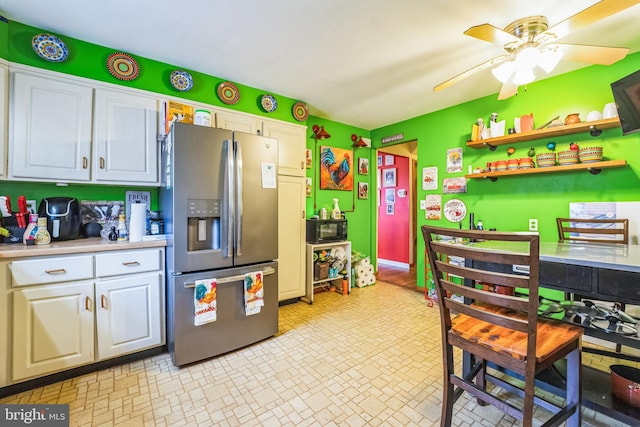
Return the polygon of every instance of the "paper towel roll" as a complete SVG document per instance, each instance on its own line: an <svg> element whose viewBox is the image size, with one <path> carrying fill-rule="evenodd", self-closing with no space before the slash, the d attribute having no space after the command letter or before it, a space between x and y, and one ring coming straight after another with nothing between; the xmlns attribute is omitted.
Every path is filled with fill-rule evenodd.
<svg viewBox="0 0 640 427"><path fill-rule="evenodd" d="M370 259L369 257L365 257L360 261L360 265L366 266L370 265Z"/></svg>
<svg viewBox="0 0 640 427"><path fill-rule="evenodd" d="M357 278L364 276L366 273L366 267L360 265L356 267L356 277L359 277Z"/></svg>
<svg viewBox="0 0 640 427"><path fill-rule="evenodd" d="M376 276L374 275L372 275L368 277L369 281L368 280L368 285L372 285L376 283Z"/></svg>
<svg viewBox="0 0 640 427"><path fill-rule="evenodd" d="M131 206L130 220L129 227L129 240L132 242L137 242L142 241L143 236L146 234L146 221L147 207L146 203L132 203Z"/></svg>
<svg viewBox="0 0 640 427"><path fill-rule="evenodd" d="M368 265L367 267L366 265L366 274L369 275L373 275L374 273L374 267L372 265Z"/></svg>
<svg viewBox="0 0 640 427"><path fill-rule="evenodd" d="M358 287L362 287L367 286L368 282L368 279L365 277L359 277L357 280L357 285Z"/></svg>

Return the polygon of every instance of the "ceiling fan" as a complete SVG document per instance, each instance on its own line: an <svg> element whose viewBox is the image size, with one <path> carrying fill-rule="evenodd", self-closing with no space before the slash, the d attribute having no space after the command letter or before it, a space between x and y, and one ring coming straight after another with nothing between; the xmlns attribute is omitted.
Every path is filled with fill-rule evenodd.
<svg viewBox="0 0 640 427"><path fill-rule="evenodd" d="M571 32L589 25L639 3L640 0L602 0L549 28L547 18L543 16L532 16L516 20L502 29L487 23L469 28L464 34L502 47L506 53L478 65L434 87L434 91L442 90L479 71L493 67L492 72L497 79L503 83L498 99L505 99L517 94L519 86L532 82L535 78L534 70L537 66L547 73L551 72L560 59L604 65L610 65L625 57L629 48L610 47L556 43L556 40L566 36Z"/></svg>

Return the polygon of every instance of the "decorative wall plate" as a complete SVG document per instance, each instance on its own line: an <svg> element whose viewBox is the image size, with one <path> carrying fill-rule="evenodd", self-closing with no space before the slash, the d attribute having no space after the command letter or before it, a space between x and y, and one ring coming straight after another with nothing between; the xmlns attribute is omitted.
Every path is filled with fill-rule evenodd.
<svg viewBox="0 0 640 427"><path fill-rule="evenodd" d="M223 103L230 105L235 104L239 101L240 95L238 88L232 83L228 81L219 84L217 88L217 92L218 96Z"/></svg>
<svg viewBox="0 0 640 427"><path fill-rule="evenodd" d="M263 109L267 112L272 112L276 110L277 108L277 100L273 96L269 94L266 94L262 96L261 101L261 105Z"/></svg>
<svg viewBox="0 0 640 427"><path fill-rule="evenodd" d="M64 62L68 57L69 51L65 43L59 38L53 35L45 33L41 33L32 38L32 46L35 53L43 59L52 62Z"/></svg>
<svg viewBox="0 0 640 427"><path fill-rule="evenodd" d="M308 108L307 108L306 104L305 104L301 102L298 102L293 105L292 110L293 115L296 120L301 121L301 122L306 120L309 114Z"/></svg>
<svg viewBox="0 0 640 427"><path fill-rule="evenodd" d="M131 56L122 52L117 52L109 55L107 62L107 67L110 73L115 77L121 80L128 81L133 80L139 76L139 66L135 59Z"/></svg>
<svg viewBox="0 0 640 427"><path fill-rule="evenodd" d="M193 81L192 77L188 72L181 70L174 70L170 76L170 82L173 87L177 90L183 92L189 91L193 85Z"/></svg>
<svg viewBox="0 0 640 427"><path fill-rule="evenodd" d="M444 208L444 212L445 218L451 222L457 223L462 221L466 215L466 205L461 200L457 199L451 199L445 203Z"/></svg>

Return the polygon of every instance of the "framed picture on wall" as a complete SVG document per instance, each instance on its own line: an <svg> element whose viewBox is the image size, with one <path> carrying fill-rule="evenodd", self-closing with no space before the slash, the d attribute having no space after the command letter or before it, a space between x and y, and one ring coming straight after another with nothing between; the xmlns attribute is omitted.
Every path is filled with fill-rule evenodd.
<svg viewBox="0 0 640 427"><path fill-rule="evenodd" d="M312 166L312 150L310 149L306 149L305 153L306 155L306 168L311 168Z"/></svg>
<svg viewBox="0 0 640 427"><path fill-rule="evenodd" d="M394 204L395 202L395 189L393 188L389 189L385 189L385 202L388 204Z"/></svg>
<svg viewBox="0 0 640 427"><path fill-rule="evenodd" d="M387 204L386 207L386 214L389 215L394 215L394 204Z"/></svg>
<svg viewBox="0 0 640 427"><path fill-rule="evenodd" d="M380 155L378 156L377 157L377 165L378 167L382 166L382 156Z"/></svg>
<svg viewBox="0 0 640 427"><path fill-rule="evenodd" d="M359 182L358 185L358 199L368 199L368 193L369 189L368 187L368 183L364 182Z"/></svg>
<svg viewBox="0 0 640 427"><path fill-rule="evenodd" d="M363 175L368 175L369 164L369 160L366 158L359 158L358 161L358 174Z"/></svg>
<svg viewBox="0 0 640 427"><path fill-rule="evenodd" d="M388 169L384 169L383 171L384 177L384 187L395 187L396 185L396 168L392 168Z"/></svg>

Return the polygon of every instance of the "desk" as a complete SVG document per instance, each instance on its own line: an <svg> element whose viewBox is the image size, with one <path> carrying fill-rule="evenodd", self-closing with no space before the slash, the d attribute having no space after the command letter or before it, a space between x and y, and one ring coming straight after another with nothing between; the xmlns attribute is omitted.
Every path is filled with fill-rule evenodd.
<svg viewBox="0 0 640 427"><path fill-rule="evenodd" d="M588 243L572 243L540 242L540 287L554 289L570 293L576 293L593 299L634 304L640 304L640 245L607 245ZM640 410L630 407L611 397L608 372L603 372L584 366L583 371L583 406L594 410L631 425L637 424L640 417ZM593 328L585 328L585 334L616 343L640 349L640 338L636 335L630 337L610 334ZM494 242L479 242L472 245L490 250L499 248L520 252L527 250L523 246L516 243L498 245ZM511 272L518 269L510 266L492 265L491 269L504 272ZM463 360L464 370L468 369L469 360Z"/></svg>

